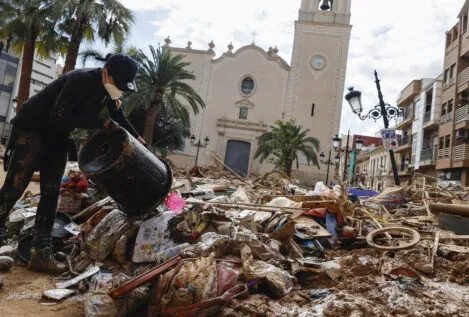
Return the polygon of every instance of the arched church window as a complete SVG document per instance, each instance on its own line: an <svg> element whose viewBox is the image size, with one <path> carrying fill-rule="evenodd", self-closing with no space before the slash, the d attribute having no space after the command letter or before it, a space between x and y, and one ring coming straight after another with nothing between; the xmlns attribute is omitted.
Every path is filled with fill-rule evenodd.
<svg viewBox="0 0 469 317"><path fill-rule="evenodd" d="M250 77L247 77L243 79L241 85L241 91L243 95L247 96L251 95L254 90L255 86L254 80Z"/></svg>

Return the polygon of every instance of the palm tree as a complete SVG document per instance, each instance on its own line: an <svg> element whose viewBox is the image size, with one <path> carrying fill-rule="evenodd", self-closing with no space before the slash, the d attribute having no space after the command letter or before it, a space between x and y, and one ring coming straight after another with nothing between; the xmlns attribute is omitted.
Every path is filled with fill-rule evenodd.
<svg viewBox="0 0 469 317"><path fill-rule="evenodd" d="M12 49L19 54L23 52L21 73L18 96L17 111L21 110L21 105L29 98L31 75L35 51L41 57L48 57L53 53L65 53L65 49L67 44L67 38L62 35L61 29L62 25L58 25L54 18L55 14L54 1L38 0L32 0L28 1L20 0L13 0L8 3L0 2L0 39L8 39Z"/></svg>
<svg viewBox="0 0 469 317"><path fill-rule="evenodd" d="M114 43L114 48L113 46L112 52L106 54L106 53L93 49L88 49L83 51L78 54L82 57L82 62L83 68L89 60L93 60L103 65L104 65L106 61L108 56L114 54L124 54L135 58L139 54L139 50L133 46L126 46L124 41L118 43Z"/></svg>
<svg viewBox="0 0 469 317"><path fill-rule="evenodd" d="M173 152L184 147L185 141L190 135L189 127L184 126L180 120L175 120L172 115L160 112L157 118L157 123L155 126L153 142L153 148L160 153L161 157L167 157L169 153ZM144 129L146 114L146 110L143 108L138 108L129 116L129 120L136 129L139 134L143 133Z"/></svg>
<svg viewBox="0 0 469 317"><path fill-rule="evenodd" d="M319 168L319 164L316 151L319 151L319 140L313 137L308 137L309 129L302 130L302 126L297 126L294 118L287 121L276 120L276 126L270 126L271 131L263 133L259 138L259 145L254 158L259 158L262 164L268 157L276 168L283 170L289 176L291 176L293 162L296 160L297 168L299 168L298 155L300 152L305 157L309 165L311 162Z"/></svg>
<svg viewBox="0 0 469 317"><path fill-rule="evenodd" d="M84 38L90 41L94 41L96 35L105 42L106 46L113 40L117 43L121 43L129 32L131 24L133 23L133 14L117 0L58 0L59 5L62 12L66 17L66 19L73 22L73 26L71 36L64 67L64 73L74 69L75 67L81 43Z"/></svg>
<svg viewBox="0 0 469 317"><path fill-rule="evenodd" d="M153 134L158 112L168 113L172 113L176 119L181 120L182 124L187 127L190 119L188 108L183 105L180 100L182 99L186 101L194 113L197 114L201 108L205 108L205 102L187 82L187 80L195 80L196 76L185 68L191 64L182 60L185 58L181 55L173 55L169 49L163 49L160 47L156 50L150 44L151 57L146 56L141 49L135 58L139 64L139 71L137 75L137 81L138 93L129 96L130 103L138 107L143 107L147 109L143 137L148 144L153 144Z"/></svg>

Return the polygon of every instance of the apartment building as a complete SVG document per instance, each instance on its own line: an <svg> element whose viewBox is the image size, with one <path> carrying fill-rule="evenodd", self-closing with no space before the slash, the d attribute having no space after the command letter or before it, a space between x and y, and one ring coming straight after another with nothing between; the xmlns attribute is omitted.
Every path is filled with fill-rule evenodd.
<svg viewBox="0 0 469 317"><path fill-rule="evenodd" d="M15 78L19 78L20 70L19 72L20 57L10 51L7 43L0 41L0 47L4 48L0 51L0 134L5 130L8 115L14 103L15 97L17 93L15 95L15 86L17 91L18 84Z"/></svg>
<svg viewBox="0 0 469 317"><path fill-rule="evenodd" d="M4 51L0 56L0 132L2 142L5 142L9 135L10 129L10 120L16 115L16 104L18 93L22 62L21 57L11 52ZM30 97L37 93L54 80L61 74L61 66L57 64L57 57L41 58L35 53L31 77L30 92Z"/></svg>
<svg viewBox="0 0 469 317"><path fill-rule="evenodd" d="M357 183L375 191L380 192L384 190L388 187L395 186L393 173L389 151L385 150L383 146L380 146L374 149L365 150L360 153L357 158L357 163L355 177ZM395 153L396 162L401 160L401 154Z"/></svg>
<svg viewBox="0 0 469 317"><path fill-rule="evenodd" d="M396 161L400 180L404 181L409 179L410 175L408 167L427 175L437 176L436 169L436 163L438 147L438 128L440 120L440 108L442 92L442 84L443 74L437 78L433 79L426 78L413 80L400 92L397 102L397 106L403 110L403 116L398 118L395 129L401 131L401 137L399 142L399 146L394 152L400 154L400 159ZM406 167L406 159L411 163Z"/></svg>
<svg viewBox="0 0 469 317"><path fill-rule="evenodd" d="M440 118L438 138L438 152L436 168L440 178L457 182L465 185L469 185L469 34L468 30L469 0L466 0L458 16L459 20L450 30L446 32L446 43L445 48L442 90L442 95L440 107L441 114Z"/></svg>
<svg viewBox="0 0 469 317"><path fill-rule="evenodd" d="M411 162L413 140L412 139L412 128L415 115L414 114L418 104L416 104L416 98L420 93L422 86L422 80L412 80L400 93L396 104L403 112L403 116L399 117L396 122L395 129L401 131L401 135L398 148L394 150L394 153L399 154L400 159L396 159L399 177L402 181L408 179L410 176L406 163L406 158Z"/></svg>
<svg viewBox="0 0 469 317"><path fill-rule="evenodd" d="M367 150L374 149L382 145L382 137L375 137L363 135L348 135L349 140L348 145L350 150L356 150L356 141L360 139L363 140L363 145L362 152L366 152ZM339 149L341 149L339 154L340 158L339 163L339 167L337 170L338 175L334 175L334 178L338 177L339 179L343 179L344 166L345 162L346 153L345 149L347 145L347 135L342 134L340 137L342 139L339 143ZM350 170L349 170L351 162L351 151L348 151L347 164L347 174L350 174Z"/></svg>
<svg viewBox="0 0 469 317"><path fill-rule="evenodd" d="M442 91L442 82L443 76L441 75L434 79L422 79L422 88L419 94L418 93L414 100L415 109L414 120L412 124L412 147L410 165L408 166L421 173L432 176L437 176L436 167L438 144L438 130L440 119L440 110Z"/></svg>

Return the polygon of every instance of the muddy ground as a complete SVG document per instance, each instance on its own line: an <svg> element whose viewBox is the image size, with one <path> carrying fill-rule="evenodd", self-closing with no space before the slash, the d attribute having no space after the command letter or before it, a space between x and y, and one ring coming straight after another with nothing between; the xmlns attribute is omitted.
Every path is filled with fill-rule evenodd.
<svg viewBox="0 0 469 317"><path fill-rule="evenodd" d="M54 284L58 282L50 276L46 274L36 273L27 271L23 266L16 265L9 273L1 273L5 278L3 287L0 291L0 316L24 316L49 317L62 316L73 317L84 316L83 303L71 300L67 300L62 303L52 306L45 306L40 304L43 291L54 288ZM39 182L31 182L28 188L32 193L39 193ZM0 170L0 184L3 185L5 174L2 167ZM0 160L0 166L4 162ZM80 300L79 297L74 300Z"/></svg>

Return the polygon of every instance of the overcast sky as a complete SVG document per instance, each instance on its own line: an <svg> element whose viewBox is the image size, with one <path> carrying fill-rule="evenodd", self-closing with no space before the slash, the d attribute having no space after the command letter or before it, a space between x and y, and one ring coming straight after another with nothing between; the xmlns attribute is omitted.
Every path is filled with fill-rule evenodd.
<svg viewBox="0 0 469 317"><path fill-rule="evenodd" d="M443 72L443 65L445 32L457 22L457 16L465 0L352 0L352 34L350 44L345 87L352 85L363 92L363 101L365 109L369 109L378 102L372 70L378 69L385 101L395 106L398 93L412 80L420 78L434 78ZM231 41L236 48L252 43L254 31L256 44L265 49L271 46L277 45L283 58L290 63L294 32L294 22L297 18L301 0L169 0L164 1L146 0L120 0L134 11L136 15L136 23L133 28L130 44L143 48L152 45L164 44L164 40L169 34L173 46L185 47L188 40L193 42L192 47L196 49L208 49L208 44L212 39L216 45L215 50L218 56L227 50L227 46ZM346 133L349 128L353 134L364 134L373 135L383 125L371 122L364 123L354 117L345 101L342 109L341 132Z"/></svg>

